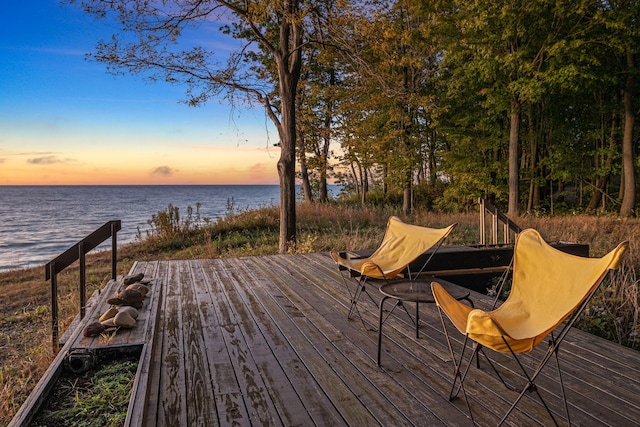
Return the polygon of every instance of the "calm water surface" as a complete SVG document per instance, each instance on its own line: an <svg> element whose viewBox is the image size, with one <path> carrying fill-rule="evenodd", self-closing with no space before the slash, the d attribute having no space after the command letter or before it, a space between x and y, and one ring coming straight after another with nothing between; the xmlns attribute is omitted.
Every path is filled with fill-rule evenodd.
<svg viewBox="0 0 640 427"><path fill-rule="evenodd" d="M169 203L179 208L181 217L186 216L188 205L195 209L200 202L200 215L214 220L225 215L231 206L237 211L279 204L279 187L275 185L217 186L0 186L0 271L43 265L89 234L107 221L118 219L122 220L122 229L118 234L118 244L135 241L138 226L144 235L149 228L148 221L153 214L166 209Z"/></svg>

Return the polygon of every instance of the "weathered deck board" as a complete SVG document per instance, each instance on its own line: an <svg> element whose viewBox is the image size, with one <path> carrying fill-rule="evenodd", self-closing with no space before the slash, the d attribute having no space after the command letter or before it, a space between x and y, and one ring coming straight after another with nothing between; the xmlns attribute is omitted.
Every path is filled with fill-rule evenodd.
<svg viewBox="0 0 640 427"><path fill-rule="evenodd" d="M404 418L403 414L398 412L390 403L385 393L371 385L369 377L362 371L369 367L373 368L369 360L362 361L361 352L354 351L353 344L344 338L343 333L330 322L330 315L321 311L325 305L324 301L314 301L310 295L303 293L308 286L303 282L290 282L290 280L296 280L295 276L280 271L272 265L269 269L274 273L274 283L280 282L280 291L288 298L288 303L296 306L299 311L293 318L300 331L305 333L305 340L298 344L304 347L308 346L318 351L320 356L325 358L323 363L327 363L326 354L335 353L334 357L326 368L331 370L324 376L337 374L339 379L344 381L344 386L357 397L360 404L369 409L372 416L381 423L385 425L397 423ZM316 348L325 341L333 348ZM382 374L376 369L372 369L373 376ZM426 413L424 421L432 423L435 419L429 420ZM360 423L356 418L352 424ZM320 314L314 307L320 308ZM345 413L347 419L351 414ZM340 316L341 321L345 316Z"/></svg>
<svg viewBox="0 0 640 427"><path fill-rule="evenodd" d="M144 306L135 329L120 332L109 341L83 339L78 328L64 347L69 350L72 344L86 348L144 344L126 424L133 426L279 426L302 425L332 426L407 425L470 425L463 400L448 401L452 369L450 356L438 312L432 304L420 305L420 339L415 339L415 328L407 314L399 308L384 324L382 368L376 366L377 333L379 292L370 287L374 303L365 298L360 302L361 319L346 320L350 297L340 274L327 253L202 260L135 262L130 274L142 273L154 279L153 289ZM637 425L640 418L640 353L573 329L560 350L572 422L576 425ZM472 368L472 380L465 383L477 424L496 425L516 394L505 389L481 358L482 371ZM512 426L552 424L547 412L535 399L525 398L505 423ZM553 412L565 417L552 360L537 382ZM486 352L510 383L515 381L513 362L504 355ZM545 350L542 346L523 358L525 366L532 366ZM103 311L104 295L91 306L89 318L97 317ZM487 308L492 301L479 294L471 293L476 307ZM455 346L460 346L463 338L450 326Z"/></svg>
<svg viewBox="0 0 640 427"><path fill-rule="evenodd" d="M375 366L376 340L377 336L374 332L365 330L359 321L350 322L345 319L346 308L342 311L335 311L330 300L319 297L306 271L294 271L294 267L288 264L288 256L278 259L283 266L279 272L279 277L289 277L290 282L284 282L283 291L295 292L300 302L305 307L304 316L319 328L324 328L324 338L332 341L336 351L347 355L347 360L343 370L348 373L358 370L364 378L354 378L348 385L356 395L373 394L379 389L382 394L379 403L361 402L368 407L381 407L389 411L390 421L420 415L424 418L424 422L432 425L439 422L438 416L429 412L427 407L441 408L446 401L440 394L427 392L428 387L421 387L413 390L417 397L417 404L403 399L406 387L410 385L411 378L406 378L406 382L388 381L387 374ZM359 391L356 387L363 382L368 383L365 390ZM270 268L278 271L278 263L273 263ZM450 412L446 418L453 418ZM333 339L337 335L341 339ZM350 331L348 335L343 332ZM273 261L278 260L274 256Z"/></svg>
<svg viewBox="0 0 640 427"><path fill-rule="evenodd" d="M463 400L448 401L451 371L450 357L437 311L432 304L421 304L421 339L415 339L413 323L401 309L384 324L382 369L375 365L377 309L373 302L362 300L361 313L367 329L359 319L348 321L345 317L350 299L340 275L327 254L301 254L225 259L157 262L151 267L143 262L137 263L132 274L150 267L163 286L146 394L136 396L131 408L146 425L467 425ZM640 419L640 354L579 331L571 331L560 353L569 400L572 422L577 425L631 425ZM515 393L507 391L488 371L473 371L475 381L468 381L467 389L477 422L485 426L497 423ZM542 405L526 397L507 421L508 425L547 425L551 422ZM540 388L554 412L564 417L554 367L549 365L541 379ZM505 377L513 380L512 366L503 355L488 352L490 359L507 369ZM486 307L490 300L478 294L473 294L475 306ZM542 347L523 359L528 367L543 351ZM380 301L376 290L372 292L375 301Z"/></svg>

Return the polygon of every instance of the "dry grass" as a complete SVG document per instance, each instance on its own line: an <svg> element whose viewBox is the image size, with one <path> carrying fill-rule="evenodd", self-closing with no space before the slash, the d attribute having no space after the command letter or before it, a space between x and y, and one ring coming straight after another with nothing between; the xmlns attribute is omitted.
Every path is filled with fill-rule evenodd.
<svg viewBox="0 0 640 427"><path fill-rule="evenodd" d="M6 425L17 411L55 356L52 350L51 333L51 307L50 284L44 280L44 268L33 268L0 273L0 424ZM65 330L79 310L79 299L77 289L79 281L78 265L73 265L58 276L59 296L58 302L61 332ZM87 284L89 296L95 289L103 286L110 277L110 261L109 254L104 252L91 255L88 259ZM127 261L125 252L124 261L119 264L120 272L125 273L131 266L131 261Z"/></svg>
<svg viewBox="0 0 640 427"><path fill-rule="evenodd" d="M7 425L54 357L51 348L50 303L50 286L44 279L44 268L39 268L0 273L0 424ZM614 217L566 216L562 217L522 217L516 221L520 226L537 228L548 241L567 241L590 244L592 256L601 256L623 240L630 240L630 250L619 273L592 305L581 326L585 329L634 348L640 347L637 341L639 309L637 272L640 265L638 241L632 237L640 234L640 219L621 220ZM159 237L152 236L144 242L119 248L118 274L126 274L135 260L203 258L272 254L278 250L278 209L265 208L256 211L229 213L224 220ZM374 248L379 243L389 215L397 214L389 209L352 208L338 205L315 205L303 204L298 207L299 239L295 252L321 252L336 248L353 250ZM459 224L448 243L461 244L479 243L478 214L445 214L429 212L419 212L409 217L400 217L409 222L437 227L455 222ZM78 311L77 293L78 267L73 265L59 276L62 329L66 327ZM88 282L90 291L103 285L110 276L109 252L88 255Z"/></svg>

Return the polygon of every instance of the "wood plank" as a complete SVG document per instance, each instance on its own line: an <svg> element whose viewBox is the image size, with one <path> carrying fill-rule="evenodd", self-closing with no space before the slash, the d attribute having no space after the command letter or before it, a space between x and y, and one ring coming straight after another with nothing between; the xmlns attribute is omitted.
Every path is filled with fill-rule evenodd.
<svg viewBox="0 0 640 427"><path fill-rule="evenodd" d="M152 384L152 377L150 374L153 368L154 344L156 336L155 329L159 319L159 315L158 304L161 299L162 287L158 278L149 294L150 300L148 319L142 322L138 320L136 327L143 331L147 339L143 346L134 383L132 389L125 425L129 426L133 425L137 426L141 425L144 418L145 410L150 407L146 404L147 396L153 395L148 391ZM136 274L141 271L146 275L157 277L158 273L158 261L154 262L135 262L131 269L129 274Z"/></svg>
<svg viewBox="0 0 640 427"><path fill-rule="evenodd" d="M321 385L317 382L292 344L293 340L286 335L295 334L294 321L291 316L300 316L296 311L282 310L272 297L276 294L276 299L281 300L285 298L250 259L245 258L235 260L235 264L240 275L247 278L252 285L243 288L245 301L251 306L255 307L253 311L258 325L277 358L291 387L291 392L295 392L308 415L316 425L338 425L343 424L344 420L323 389ZM277 399L287 403L290 399L285 395L286 391L281 390ZM303 339L302 335L297 335L296 340Z"/></svg>
<svg viewBox="0 0 640 427"><path fill-rule="evenodd" d="M169 261L159 261L156 272L156 281L154 285L157 289L154 289L159 299L156 305L157 313L155 317L155 325L151 345L145 350L150 351L146 393L136 393L134 404L134 412L128 425L133 426L156 426L160 402L160 380L162 369L162 362L164 358L162 353L165 321L164 311L165 303L165 294L167 287L169 265Z"/></svg>
<svg viewBox="0 0 640 427"><path fill-rule="evenodd" d="M139 314L135 327L131 329L120 328L114 333L106 334L102 334L96 337L89 337L79 336L73 346L75 348L98 349L102 348L145 344L148 338L149 317L155 315L155 305L157 301L153 294L154 289L151 286L151 292L143 299L143 307L138 310ZM107 301L117 293L125 288L122 282L123 278L119 277L116 281L111 280L96 296L96 300L92 302L92 309L90 310L88 305L87 314L80 324L82 329L90 323L98 321L100 316L111 306ZM146 277L153 277L155 268L154 264L148 263L142 263L139 267L133 266L129 274L133 271L137 273L144 273Z"/></svg>
<svg viewBox="0 0 640 427"><path fill-rule="evenodd" d="M309 425L312 421L288 375L287 372L296 372L299 362L289 347L284 353L279 345L282 339L280 333L275 324L265 317L260 305L251 293L256 284L251 281L251 286L247 286L247 277L237 268L228 270L229 283L235 287L227 293L238 317L244 319L240 326L252 356L256 363L270 397L284 425Z"/></svg>
<svg viewBox="0 0 640 427"><path fill-rule="evenodd" d="M221 270L211 269L207 271L208 281L212 294L216 296L212 301L217 314L223 340L228 357L225 361L231 363L220 366L216 365L216 371L225 375L220 379L227 379L222 387L242 390L242 406L246 408L247 413L246 418L242 418L245 423L252 422L270 425L282 425L272 401L266 397L266 387L242 331L241 324L244 320L238 317L228 294L233 291L233 285L229 283L230 279L226 272L230 269L226 268ZM237 417L245 414L233 413ZM224 392L223 396L229 394ZM232 402L236 401L235 397Z"/></svg>
<svg viewBox="0 0 640 427"><path fill-rule="evenodd" d="M286 340L303 362L318 387L330 399L331 403L337 410L346 425L368 425L377 424L375 418L367 407L362 403L345 382L344 378L335 371L335 367L343 363L344 356L338 355L331 349L330 343L317 342L313 337L307 337L314 325L303 322L304 316L289 299L278 286L277 292L270 290L261 301L278 324ZM268 268L261 268L261 275L267 283L277 286L277 275ZM340 339L339 335L333 338Z"/></svg>
<svg viewBox="0 0 640 427"><path fill-rule="evenodd" d="M136 326L130 330L128 340L131 342L136 342L148 343L151 337L149 334L152 333L151 329L154 328L158 313L159 296L161 292L161 287L158 276L158 262L146 262L141 264L136 268L132 268L128 275L135 275L139 273L144 274L144 279L152 281L148 284L149 291L143 300L143 307L139 310L139 316L136 322Z"/></svg>
<svg viewBox="0 0 640 427"><path fill-rule="evenodd" d="M87 323L86 319L91 318L89 314L100 310L100 308L106 306L106 299L108 299L111 292L119 287L121 282L121 277L114 279L110 279L104 287L94 291L87 301L85 307L85 318L81 320L79 312L74 318L70 325L68 326L59 340L60 347L64 346L77 327L83 328ZM90 342L89 344L84 346L90 346Z"/></svg>
<svg viewBox="0 0 640 427"><path fill-rule="evenodd" d="M196 280L191 264L187 261L180 263L181 304L183 339L183 353L185 369L185 386L187 406L187 425L199 424L209 426L217 425L217 414L214 406L208 404L213 400L208 362L204 340L202 333L202 324L200 316L198 299L196 295L201 282Z"/></svg>
<svg viewBox="0 0 640 427"><path fill-rule="evenodd" d="M166 286L163 290L165 295L163 312L162 358L160 369L159 401L156 425L160 427L187 426L187 404L186 400L184 354L181 296L182 288L180 281L180 272L181 262L171 262L169 266L167 275Z"/></svg>
<svg viewBox="0 0 640 427"><path fill-rule="evenodd" d="M348 385L355 395L361 396L364 405L374 412L377 419L383 424L402 419L412 411L420 413L425 422L438 423L438 418L431 413L425 404L429 400L415 401L410 403L405 399L394 401L395 396L399 395L399 384L391 382L385 373L380 371L372 360L372 356L375 352L374 341L368 332L355 328L353 323L345 321L343 313L331 312L330 305L322 301L314 301L312 293L306 293L307 287L303 276L299 277L289 269L288 275L276 274L281 277L287 277L299 282L295 285L289 285L285 288L289 290L295 289L296 294L290 293L286 294L298 307L308 322L318 329L318 335L312 341L330 340L334 346L336 352L347 356L339 374L348 380ZM344 339L343 328L350 328L361 335L362 340L356 344L349 339ZM279 273L277 263L273 263L269 268ZM443 399L438 396L439 404L443 403ZM365 388L361 388L363 384L368 384ZM338 369L334 364L333 369ZM306 332L311 334L312 330ZM341 326L336 327L335 323Z"/></svg>
<svg viewBox="0 0 640 427"><path fill-rule="evenodd" d="M207 350L207 354L214 397L214 402L209 404L216 407L220 425L250 425L249 415L245 406L241 387L236 377L232 361L224 339L219 314L216 309L221 303L224 307L224 298L215 289L211 276L205 270L200 271L204 294L200 296L199 310L203 323L203 336Z"/></svg>

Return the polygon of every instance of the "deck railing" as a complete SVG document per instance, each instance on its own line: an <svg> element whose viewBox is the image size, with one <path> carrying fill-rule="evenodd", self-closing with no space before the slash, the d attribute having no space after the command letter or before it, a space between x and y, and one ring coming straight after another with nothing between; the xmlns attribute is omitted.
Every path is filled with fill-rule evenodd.
<svg viewBox="0 0 640 427"><path fill-rule="evenodd" d="M47 264L45 267L45 280L51 280L52 329L52 343L54 352L58 352L58 336L59 328L57 292L57 274L76 261L79 261L79 289L80 297L79 308L80 318L85 317L86 295L86 278L85 255L110 237L112 240L112 262L111 275L112 279L116 279L117 253L117 233L121 228L121 220L113 220L106 223Z"/></svg>
<svg viewBox="0 0 640 427"><path fill-rule="evenodd" d="M518 234L522 229L504 214L497 209L492 203L482 198L479 198L480 210L480 244L485 245L490 244L495 245L499 244L499 224L502 223L502 232L503 242L501 243L507 244L511 243L511 233ZM490 237L490 242L487 242L486 227L487 227L486 218L487 211L491 215L490 222L490 228L491 232Z"/></svg>

